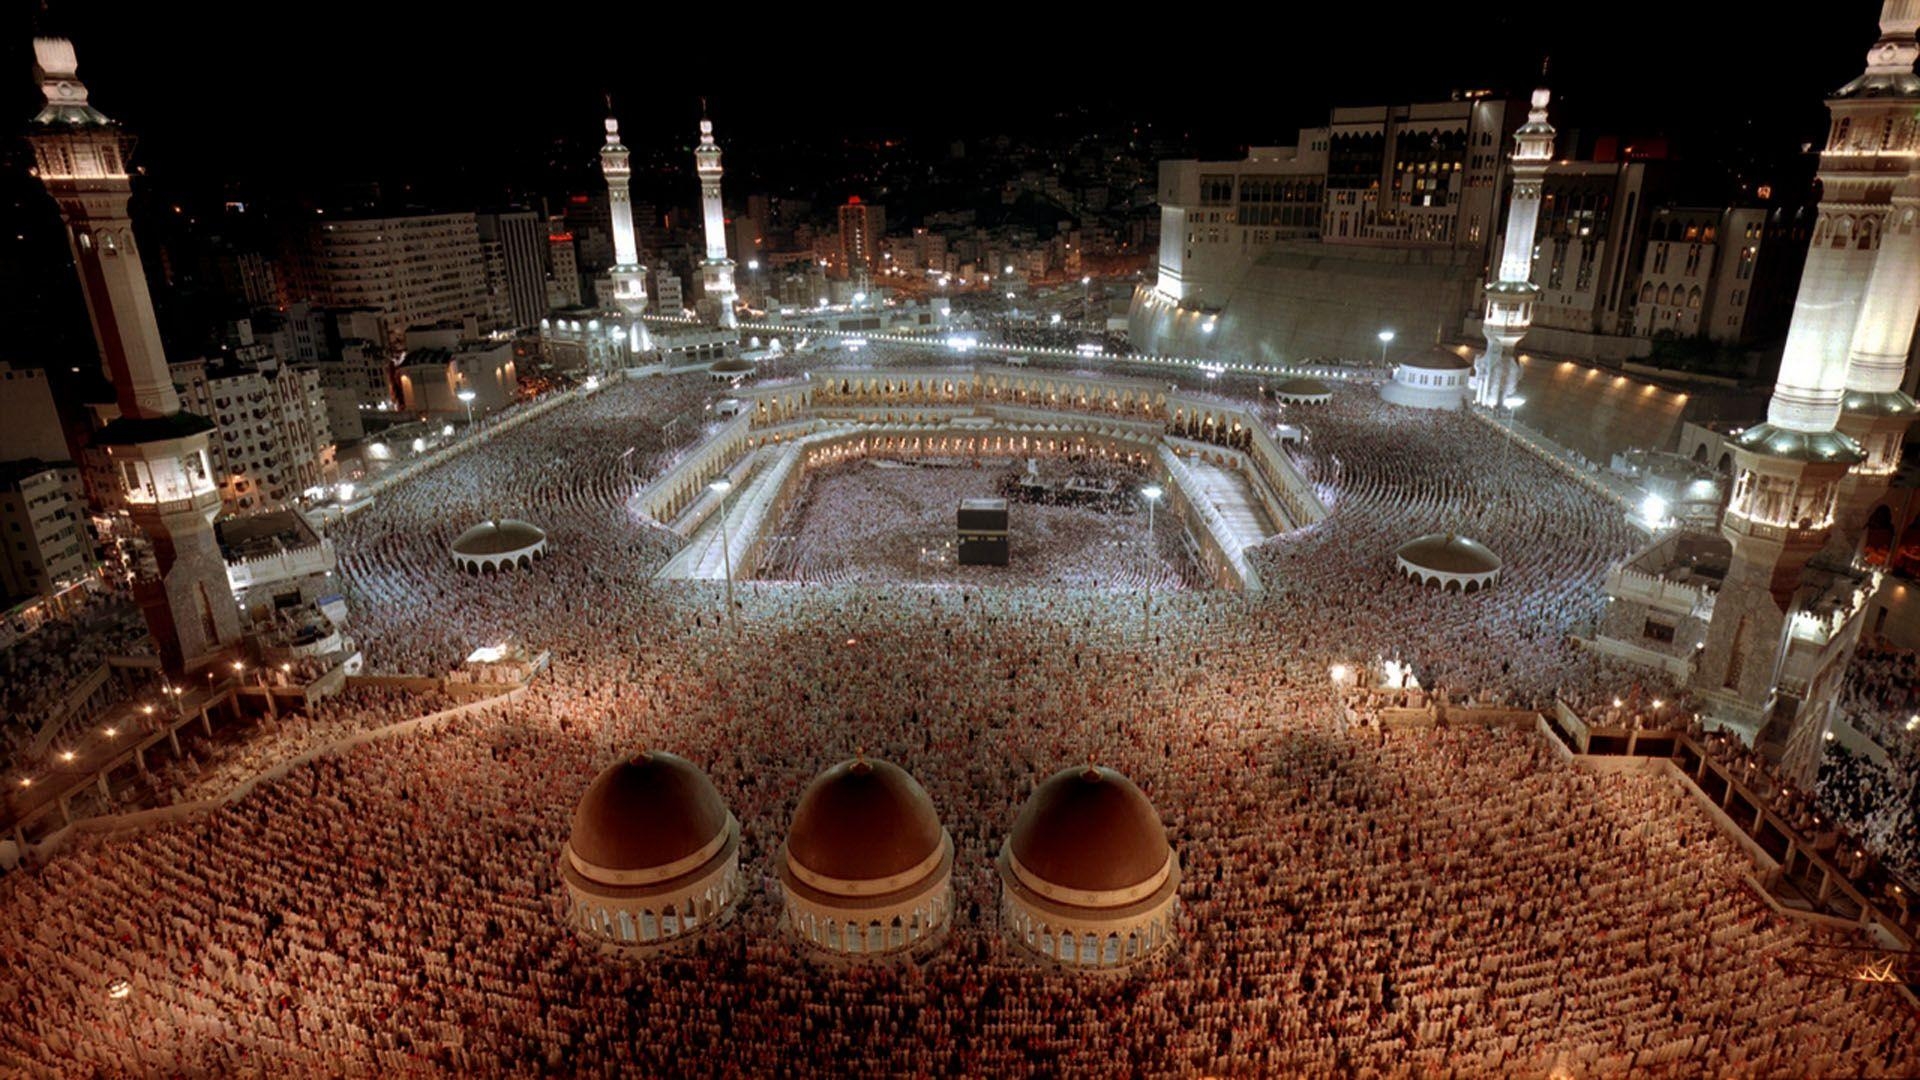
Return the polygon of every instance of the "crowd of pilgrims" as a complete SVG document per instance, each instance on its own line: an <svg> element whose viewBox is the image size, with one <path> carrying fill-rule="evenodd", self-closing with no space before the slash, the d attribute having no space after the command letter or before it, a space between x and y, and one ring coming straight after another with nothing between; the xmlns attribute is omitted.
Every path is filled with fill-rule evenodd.
<svg viewBox="0 0 1920 1080"><path fill-rule="evenodd" d="M1305 459L1333 514L1258 551L1268 593L1256 602L1224 590L1155 591L1152 642L1140 642L1141 596L1127 589L742 583L737 632L727 627L718 583L650 581L677 541L627 508L627 495L678 448L660 419L703 403L701 376L621 383L388 492L333 532L370 670L444 674L476 646L511 638L552 652L552 668L519 700L306 764L221 810L129 835L80 837L49 863L0 879L0 959L16 974L0 986L0 1070L35 1076L817 1073L848 1074L1509 1072L1914 1075L1920 1064L1907 1007L1882 989L1781 974L1779 949L1842 940L1778 916L1743 885L1746 858L1663 779L1598 774L1563 763L1535 732L1461 726L1396 730L1354 719L1329 668L1392 658L1449 698L1527 705L1666 692L1569 647L1565 632L1592 616L1604 568L1632 542L1618 514L1521 454L1497 477L1481 476L1483 430L1463 417L1384 409L1355 388L1312 417ZM1178 944L1148 970L1089 980L1034 961L999 937L993 856L1037 780L1092 759L1138 781L1160 812L1183 864ZM954 932L919 962L860 967L814 960L783 934L771 859L808 778L859 750L900 763L923 783L956 842ZM736 916L677 953L640 960L604 957L568 930L557 863L577 794L611 761L649 745L682 754L707 770L743 827L741 862L750 884ZM1440 594L1400 580L1391 552L1412 534L1467 529L1507 560L1501 586L1477 597ZM550 557L530 571L473 580L452 571L445 544L476 519L520 516L548 530ZM367 697L368 726L405 710ZM360 708L359 691L328 706L335 720Z"/></svg>
<svg viewBox="0 0 1920 1080"><path fill-rule="evenodd" d="M938 581L985 586L1099 586L1127 589L1180 587L1185 563L1172 528L1153 530L1157 557L1145 559L1147 513L1139 489L1146 484L1144 468L1084 455L1078 458L881 460L857 458L813 469L781 522L765 576L806 582L882 584L903 581ZM1008 497L1010 562L1007 566L956 565L956 509L963 498Z"/></svg>
<svg viewBox="0 0 1920 1080"><path fill-rule="evenodd" d="M138 609L114 594L104 593L85 601L83 609L71 619L50 621L25 633L9 647L0 650L0 772L29 764L33 739L47 718L68 707L70 700L110 658L151 651L144 621ZM128 672L121 679L139 678L139 672Z"/></svg>

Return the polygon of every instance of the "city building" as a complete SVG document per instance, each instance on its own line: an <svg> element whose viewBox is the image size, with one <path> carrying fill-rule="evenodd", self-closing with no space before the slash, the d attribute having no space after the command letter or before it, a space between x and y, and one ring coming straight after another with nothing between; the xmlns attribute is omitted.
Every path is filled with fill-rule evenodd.
<svg viewBox="0 0 1920 1080"><path fill-rule="evenodd" d="M319 367L294 368L269 358L261 362L196 359L170 365L184 407L213 421L211 460L223 505L229 513L247 513L277 508L330 481L336 449Z"/></svg>
<svg viewBox="0 0 1920 1080"><path fill-rule="evenodd" d="M547 230L539 215L528 209L513 209L476 214L476 232L481 244L494 318L501 323L524 327L533 325L548 310L547 275L548 254L543 243Z"/></svg>
<svg viewBox="0 0 1920 1080"><path fill-rule="evenodd" d="M0 425L0 461L36 458L51 461L69 460L71 455L46 371L36 368L16 368L0 360L0 398L7 406L7 422Z"/></svg>
<svg viewBox="0 0 1920 1080"><path fill-rule="evenodd" d="M883 208L865 202L858 196L851 196L846 203L838 208L838 272L843 278L861 270L872 271L878 263L879 242L885 231L885 217Z"/></svg>
<svg viewBox="0 0 1920 1080"><path fill-rule="evenodd" d="M79 581L95 570L94 543L88 530L84 490L79 469L71 461L50 462L31 458L0 462L0 572L0 589L7 604L50 596Z"/></svg>
<svg viewBox="0 0 1920 1080"><path fill-rule="evenodd" d="M290 261L298 297L329 308L367 308L379 312L386 322L389 349L403 348L405 328L468 316L491 318L494 308L489 296L486 262L474 213L468 212L361 217L322 216L308 227Z"/></svg>
<svg viewBox="0 0 1920 1080"><path fill-rule="evenodd" d="M478 416L507 408L518 396L518 376L513 341L503 336L479 337L471 322L412 328L405 335L406 354L395 372L402 411L412 414L446 418Z"/></svg>

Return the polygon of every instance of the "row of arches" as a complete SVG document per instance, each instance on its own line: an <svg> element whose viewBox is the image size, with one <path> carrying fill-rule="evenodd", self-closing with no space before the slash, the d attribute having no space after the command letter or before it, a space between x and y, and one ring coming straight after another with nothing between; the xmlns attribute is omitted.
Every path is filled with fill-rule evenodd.
<svg viewBox="0 0 1920 1080"><path fill-rule="evenodd" d="M1140 924L1106 931L1054 927L1033 917L1022 907L1010 901L1003 906L1002 917L1009 937L1033 952L1066 965L1089 967L1124 967L1150 957L1171 939L1171 909Z"/></svg>
<svg viewBox="0 0 1920 1080"><path fill-rule="evenodd" d="M783 415L792 417L803 407L875 404L964 404L978 401L1077 409L1144 418L1159 418L1166 414L1166 395L1149 389L1094 380L1074 380L1046 375L1005 374L994 372L956 376L949 374L896 379L874 376L829 373L815 378L813 393L799 406L786 402ZM780 406L769 406L765 423L780 422L772 417L782 414Z"/></svg>
<svg viewBox="0 0 1920 1080"><path fill-rule="evenodd" d="M1663 282L1656 290L1653 282L1644 282L1640 294L1640 302L1664 306L1684 306L1689 309L1698 310L1702 305L1704 292L1697 286L1690 287L1676 286L1671 287Z"/></svg>
<svg viewBox="0 0 1920 1080"><path fill-rule="evenodd" d="M704 891L686 897L678 903L658 907L644 904L634 907L587 904L576 899L572 915L574 924L590 936L618 945L650 944L668 941L689 934L721 917L729 910L737 895L736 867Z"/></svg>
<svg viewBox="0 0 1920 1080"><path fill-rule="evenodd" d="M729 467L746 443L744 427L723 435L697 452L697 457L669 471L668 486L651 494L644 509L655 520L664 523L674 522L697 500L709 491L708 485Z"/></svg>
<svg viewBox="0 0 1920 1080"><path fill-rule="evenodd" d="M1874 250L1877 246L1878 223L1873 217L1863 217L1856 220L1851 214L1828 215L1823 213L1815 226L1812 247L1826 246L1836 249L1844 249L1851 246L1859 250Z"/></svg>
<svg viewBox="0 0 1920 1080"><path fill-rule="evenodd" d="M1409 581L1447 593L1462 594L1474 594L1492 587L1497 579L1497 571L1478 575L1452 575L1436 573L1403 563L1398 568L1402 576Z"/></svg>
<svg viewBox="0 0 1920 1080"><path fill-rule="evenodd" d="M788 909L789 924L795 934L812 945L827 951L851 954L874 954L890 952L910 947L933 935L944 923L949 909L943 891L928 904L920 906L905 914L895 914L891 919L841 920L790 905Z"/></svg>
<svg viewBox="0 0 1920 1080"><path fill-rule="evenodd" d="M455 553L452 557L456 566L472 577L490 576L516 569L523 571L530 570L536 562L545 559L545 542L527 551L488 556L472 556Z"/></svg>
<svg viewBox="0 0 1920 1080"><path fill-rule="evenodd" d="M867 435L850 437L811 448L804 463L809 468L816 468L873 454L977 457L1014 457L1067 455L1090 456L1121 460L1144 468L1152 462L1150 456L1109 436L1038 437L995 434L974 436Z"/></svg>

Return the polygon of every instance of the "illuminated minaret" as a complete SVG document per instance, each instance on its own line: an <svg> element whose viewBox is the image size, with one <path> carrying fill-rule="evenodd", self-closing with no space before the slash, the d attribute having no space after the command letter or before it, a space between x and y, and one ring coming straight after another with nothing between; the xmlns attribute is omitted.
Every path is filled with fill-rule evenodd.
<svg viewBox="0 0 1920 1080"><path fill-rule="evenodd" d="M1822 162L1822 179L1830 194L1837 185L1857 217L1855 248L1864 243L1874 249L1849 346L1839 429L1858 443L1866 458L1851 470L1841 489L1836 516L1838 540L1849 554L1857 547L1872 506L1884 495L1899 465L1902 442L1917 413L1914 400L1900 391L1920 312L1920 127L1920 80L1913 71L1920 49L1914 38L1920 19L1920 0L1891 0L1882 7L1880 39L1868 54L1868 71L1834 95L1834 130Z"/></svg>
<svg viewBox="0 0 1920 1080"><path fill-rule="evenodd" d="M703 117L699 123L700 140L695 152L697 173L700 181L706 246L702 269L703 297L716 308L714 316L722 327L737 326L733 272L734 264L727 254L726 227L721 194L721 150L715 143L711 121Z"/></svg>
<svg viewBox="0 0 1920 1080"><path fill-rule="evenodd" d="M151 545L152 561L136 575L135 590L165 668L177 675L206 665L241 638L240 622L211 522L222 506L207 454L213 423L181 411L157 329L152 304L128 212L130 136L90 105L70 41L43 37L34 41L36 65L46 102L27 133L37 158L35 172L59 207L105 369L115 388L120 416L96 434L95 443L105 449L125 485L129 516Z"/></svg>
<svg viewBox="0 0 1920 1080"><path fill-rule="evenodd" d="M630 189L630 152L620 141L617 119L609 115L605 121L605 144L600 151L602 171L608 185L610 218L615 252L615 265L608 271L614 294L613 301L629 318L629 348L636 355L651 349L650 337L641 318L647 307L647 269L641 262L634 228Z"/></svg>
<svg viewBox="0 0 1920 1080"><path fill-rule="evenodd" d="M1530 327L1532 308L1539 292L1531 280L1536 231L1542 199L1542 182L1552 157L1556 132L1546 119L1551 92L1544 88L1533 91L1528 120L1515 131L1511 163L1513 185L1497 279L1486 287L1486 306L1482 330L1487 346L1481 359L1476 400L1483 406L1497 410L1519 384L1514 351Z"/></svg>
<svg viewBox="0 0 1920 1080"><path fill-rule="evenodd" d="M1829 98L1830 132L1818 166L1822 197L1767 419L1732 438L1735 481L1721 528L1733 550L1693 680L1695 691L1726 706L1727 715L1756 724L1756 740L1796 782L1812 782L1835 695L1859 631L1863 603L1831 611L1833 587L1847 571L1845 557L1822 559L1823 575L1809 579L1808 564L1830 543L1845 549L1854 522L1837 523L1836 514L1865 515L1860 499L1885 488L1912 403L1897 391L1916 312L1913 225L1899 225L1914 207L1910 176L1916 137L1915 27L1920 24L1920 0L1885 0L1879 40L1869 52L1867 71ZM1863 579L1855 595L1871 590L1870 580ZM1852 432L1868 438L1865 451Z"/></svg>

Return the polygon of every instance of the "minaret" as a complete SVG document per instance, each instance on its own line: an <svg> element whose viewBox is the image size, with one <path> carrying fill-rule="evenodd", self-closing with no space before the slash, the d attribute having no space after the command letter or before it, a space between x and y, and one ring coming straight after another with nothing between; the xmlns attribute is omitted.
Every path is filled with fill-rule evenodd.
<svg viewBox="0 0 1920 1080"><path fill-rule="evenodd" d="M714 141L712 122L703 116L699 123L700 141L695 151L696 167L701 189L706 248L702 268L703 297L716 307L715 317L720 326L730 328L737 326L733 272L734 264L727 254L725 221L721 191L721 150Z"/></svg>
<svg viewBox="0 0 1920 1080"><path fill-rule="evenodd" d="M1481 360L1476 401L1487 408L1498 409L1519 383L1514 351L1530 327L1532 310L1538 291L1531 279L1534 245L1542 197L1542 181L1552 157L1556 132L1546 119L1551 92L1542 87L1533 91L1528 120L1515 131L1512 161L1513 185L1497 279L1486 287L1487 303L1482 330L1487 346Z"/></svg>
<svg viewBox="0 0 1920 1080"><path fill-rule="evenodd" d="M1735 483L1721 527L1733 550L1693 681L1695 690L1733 717L1756 724L1756 741L1798 782L1812 782L1830 709L1859 629L1860 604L1839 628L1800 634L1793 621L1803 608L1823 587L1806 579L1807 564L1830 543L1846 548L1853 521L1836 522L1839 510L1858 516L1889 479L1912 402L1897 390L1915 315L1913 239L1898 223L1914 207L1908 182L1915 143L1915 27L1920 24L1920 0L1885 0L1880 41L1869 51L1867 71L1830 97L1831 130L1820 160L1821 201L1767 420L1733 438ZM1821 564L1830 571L1847 572L1844 554ZM1868 437L1867 451L1849 432ZM1781 685L1791 667L1795 686Z"/></svg>
<svg viewBox="0 0 1920 1080"><path fill-rule="evenodd" d="M1920 81L1913 72L1920 50L1914 35L1920 20L1920 0L1890 0L1882 7L1880 39L1868 54L1868 71L1837 93L1832 103L1835 130L1820 170L1832 203L1834 188L1856 212L1860 231L1855 247L1864 242L1875 249L1850 340L1839 429L1860 444L1866 459L1853 467L1842 487L1836 516L1838 539L1849 555L1856 550L1871 508L1885 493L1898 466L1903 438L1917 416L1915 400L1900 391L1920 312L1920 167L1914 160L1920 149Z"/></svg>
<svg viewBox="0 0 1920 1080"><path fill-rule="evenodd" d="M131 184L126 162L132 138L89 104L72 44L65 39L39 38L33 44L45 104L27 133L37 158L35 172L57 204L67 233L104 367L115 388L120 416L95 435L123 479L130 518L151 544L153 561L136 579L135 590L165 668L176 675L205 666L241 638L241 625L211 522L222 506L207 455L213 424L205 418L182 412L166 361L128 211Z"/></svg>
<svg viewBox="0 0 1920 1080"><path fill-rule="evenodd" d="M647 307L647 269L641 262L634 228L630 189L630 152L620 141L617 119L609 115L605 121L605 143L600 152L602 170L608 185L610 218L615 251L615 265L608 271L614 294L613 303L625 313L630 323L629 344L632 354L637 355L651 349L650 337L641 318Z"/></svg>

